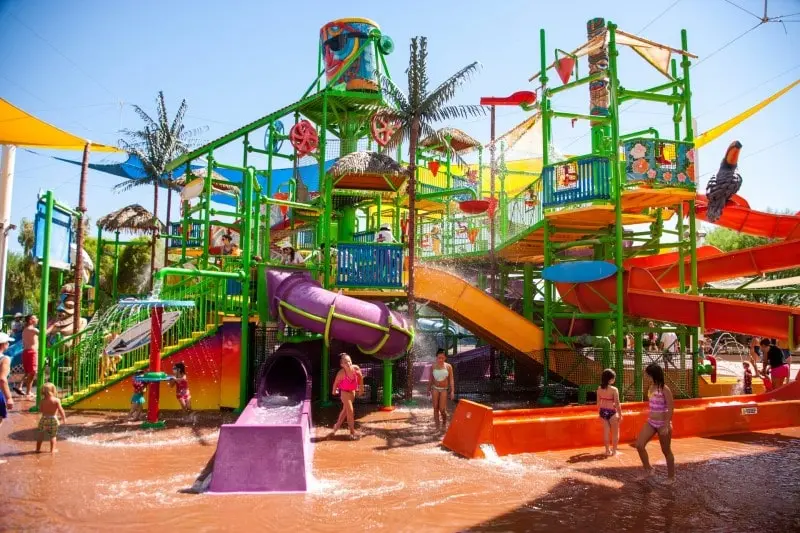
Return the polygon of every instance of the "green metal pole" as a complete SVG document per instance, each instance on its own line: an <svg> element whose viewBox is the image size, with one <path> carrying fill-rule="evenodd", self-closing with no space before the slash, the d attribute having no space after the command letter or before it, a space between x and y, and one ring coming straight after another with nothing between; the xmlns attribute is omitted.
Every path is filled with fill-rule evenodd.
<svg viewBox="0 0 800 533"><path fill-rule="evenodd" d="M619 86L617 66L616 25L609 21L608 25L609 35L609 72L611 131L612 141L611 165L611 178L614 185L615 221L615 265L617 269L616 282L615 335L617 386L620 390L624 390L624 353L623 349L624 331L624 289L622 203L621 197L623 172L617 154L620 148L619 131L619 102L618 98Z"/></svg>
<svg viewBox="0 0 800 533"><path fill-rule="evenodd" d="M533 301L534 297L533 280L533 264L529 263L525 263L523 267L523 315L527 320L532 321L533 319Z"/></svg>
<svg viewBox="0 0 800 533"><path fill-rule="evenodd" d="M544 280L544 343L545 351L543 361L543 370L544 384L547 385L549 381L549 348L552 336L552 318L551 316L553 303L552 300L552 293L553 283L548 280ZM546 218L543 224L544 234L544 267L552 266L553 256L550 239L550 222Z"/></svg>
<svg viewBox="0 0 800 533"><path fill-rule="evenodd" d="M690 74L691 61L688 56L684 55L681 62L683 73L683 84L682 99L685 111L684 115L686 135L684 141L689 142L694 142L694 130L692 112ZM693 199L689 204L689 230L691 234L690 239L691 282L690 293L696 295L698 291L697 262L697 244L695 203ZM699 397L699 376L697 370L697 359L700 351L699 342L700 329L694 329L692 336L692 357L693 361L692 384L692 397ZM688 51L688 39L686 29L681 29L681 35L682 51Z"/></svg>
<svg viewBox="0 0 800 533"><path fill-rule="evenodd" d="M395 362L388 360L383 360L382 364L383 366L383 381L382 404L381 411L390 411L394 409L392 405L393 379L393 374L392 369Z"/></svg>
<svg viewBox="0 0 800 533"><path fill-rule="evenodd" d="M326 145L326 135L328 127L328 96L326 91L322 98L322 121L320 135L319 183L323 186L324 203L323 207L321 235L320 242L325 244L326 252L330 251L331 239L332 195L332 179L325 173ZM333 403L330 400L330 353L328 343L323 343L321 367L320 371L321 377L320 400L322 406L329 406ZM322 259L323 268L322 279L323 287L327 289L330 285L331 261L331 253L325 253Z"/></svg>
<svg viewBox="0 0 800 533"><path fill-rule="evenodd" d="M643 336L641 332L636 332L634 335L634 378L635 400L638 401L643 401Z"/></svg>
<svg viewBox="0 0 800 533"><path fill-rule="evenodd" d="M40 406L42 389L44 382L44 371L47 358L47 331L50 273L50 250L54 201L53 192L48 190L45 194L45 221L41 278L39 310L40 325L39 332L39 371L37 375L37 385L36 402L34 411L38 412Z"/></svg>
<svg viewBox="0 0 800 533"><path fill-rule="evenodd" d="M542 140L543 144L542 161L543 167L549 165L550 121L549 99L546 94L547 86L546 34L544 29L540 29L540 78L542 89ZM553 303L551 299L553 285L551 281L545 280L544 285L544 337L543 378L545 386L549 384L549 351L552 334L551 312ZM553 259L553 253L550 241L550 224L545 218L543 223L544 239L544 267L551 266Z"/></svg>
<svg viewBox="0 0 800 533"><path fill-rule="evenodd" d="M185 262L186 258L187 245L188 239L189 230L188 226L189 222L188 223L190 205L188 201L182 201L183 208L183 217L181 227L182 231L181 232L183 237L181 245L181 263Z"/></svg>
<svg viewBox="0 0 800 533"><path fill-rule="evenodd" d="M210 233L210 206L212 191L212 179L214 164L213 152L208 154L207 169L207 174L205 178L204 191L201 201L205 200L204 231L204 240L202 256L203 257L202 264L204 268L207 268L209 263ZM242 237L240 234L240 242Z"/></svg>
<svg viewBox="0 0 800 533"><path fill-rule="evenodd" d="M242 221L240 239L242 246L242 266L244 274L241 293L242 302L241 307L241 335L240 358L240 396L239 409L244 409L248 400L248 385L250 381L249 354L249 322L250 300L249 282L251 275L251 239L253 196L253 182L255 178L254 168L249 167L244 176L244 216Z"/></svg>
<svg viewBox="0 0 800 533"><path fill-rule="evenodd" d="M112 282L112 297L115 304L118 300L118 284L119 262L119 236L120 234L118 230L115 234L114 261L113 277Z"/></svg>
<svg viewBox="0 0 800 533"><path fill-rule="evenodd" d="M685 230L683 216L684 218L683 202L678 207L678 218L677 222L678 242L678 263L679 293L686 293L685 272L685 248L683 239L684 239Z"/></svg>
<svg viewBox="0 0 800 533"><path fill-rule="evenodd" d="M683 72L683 102L685 109L686 136L684 141L693 142L693 132L692 113L690 79L690 70L691 62L688 56L683 55L681 65ZM682 28L681 33L682 50L688 52L688 48L687 31Z"/></svg>
<svg viewBox="0 0 800 533"><path fill-rule="evenodd" d="M102 228L98 227L97 238L96 255L94 275L95 304L96 309L96 302L99 294L100 284L100 265L102 257L103 242L102 237Z"/></svg>

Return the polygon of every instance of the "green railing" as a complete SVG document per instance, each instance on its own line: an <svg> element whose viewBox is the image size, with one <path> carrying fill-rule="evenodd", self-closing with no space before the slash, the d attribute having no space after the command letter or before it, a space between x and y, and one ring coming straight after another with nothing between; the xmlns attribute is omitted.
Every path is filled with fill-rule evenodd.
<svg viewBox="0 0 800 533"><path fill-rule="evenodd" d="M146 367L149 361L149 343L115 358L104 357L103 351L113 333L121 333L139 323L149 321L149 311L145 309L137 310L129 308L122 310L115 306L106 310L103 315L93 321L79 334L60 339L47 349L47 361L49 378L56 386L65 405L69 405L128 376L136 370ZM168 355L216 329L221 320L219 311L225 308L227 297L224 287L225 280L206 278L200 279L186 278L173 285L163 288L160 298L166 300L194 301L195 307L181 309L177 323L162 335L162 356Z"/></svg>
<svg viewBox="0 0 800 533"><path fill-rule="evenodd" d="M490 223L488 213L470 215L460 214L441 220L428 220L418 225L417 248L417 256L422 259L430 259L454 257L465 257L485 254L489 251L490 235ZM496 248L500 248L514 240L543 220L542 206L540 202L542 181L538 179L528 187L511 199L501 198L495 216Z"/></svg>

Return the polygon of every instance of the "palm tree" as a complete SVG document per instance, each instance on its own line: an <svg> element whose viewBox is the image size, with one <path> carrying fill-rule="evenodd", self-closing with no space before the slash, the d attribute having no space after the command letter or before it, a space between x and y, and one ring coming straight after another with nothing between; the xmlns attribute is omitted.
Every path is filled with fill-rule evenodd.
<svg viewBox="0 0 800 533"><path fill-rule="evenodd" d="M411 38L409 65L407 70L408 90L406 95L387 77L381 78L383 92L390 106L377 109L377 113L399 126L387 145L387 149L395 148L403 142L408 140L409 150L408 180L409 210L408 230L409 240L408 312L411 322L415 322L414 275L415 252L416 182L416 156L418 144L421 136L437 138L441 145L447 144L434 129L433 124L442 121L467 118L485 114L485 108L478 105L446 105L454 97L458 88L468 81L479 68L479 62L474 62L462 68L443 82L432 92L428 92L427 59L427 38L423 36ZM406 399L411 399L413 383L413 349L408 352L407 370ZM454 154L457 160L461 161L459 154Z"/></svg>
<svg viewBox="0 0 800 533"><path fill-rule="evenodd" d="M186 130L183 121L188 107L185 100L182 100L177 112L170 122L163 91L159 91L156 101L157 113L155 120L140 107L134 104L133 109L143 122L143 129L131 130L126 129L121 132L126 138L119 140L120 147L130 154L139 158L146 174L145 178L134 180L128 180L115 186L115 191L124 192L140 186L152 185L154 189L153 213L154 217L150 272L151 289L155 267L157 235L159 228L157 221L159 186L168 186L172 176L164 175L167 164L174 159L188 152L196 143L196 137L203 129Z"/></svg>

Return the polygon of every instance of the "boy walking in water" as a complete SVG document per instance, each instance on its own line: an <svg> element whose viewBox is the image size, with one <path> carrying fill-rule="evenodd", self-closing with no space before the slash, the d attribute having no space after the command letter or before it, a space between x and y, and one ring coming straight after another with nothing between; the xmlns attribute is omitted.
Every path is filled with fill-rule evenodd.
<svg viewBox="0 0 800 533"><path fill-rule="evenodd" d="M40 453L43 440L47 436L50 441L50 454L56 453L56 443L59 424L58 418L61 418L62 423L66 423L66 419L65 412L58 397L55 385L48 382L42 386L42 399L40 403L41 418L38 427L39 434L37 439L36 452Z"/></svg>
<svg viewBox="0 0 800 533"><path fill-rule="evenodd" d="M36 326L38 325L38 318L34 315L28 315L25 320L25 327L22 333L23 350L22 355L23 365L25 374L23 380L25 391L22 393L29 398L33 398L32 386L36 378L38 367L39 335L39 331Z"/></svg>

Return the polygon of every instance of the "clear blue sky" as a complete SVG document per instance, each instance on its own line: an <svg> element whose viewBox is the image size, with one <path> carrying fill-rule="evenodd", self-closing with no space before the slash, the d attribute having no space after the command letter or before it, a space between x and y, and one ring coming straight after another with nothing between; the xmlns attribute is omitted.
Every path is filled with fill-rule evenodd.
<svg viewBox="0 0 800 533"><path fill-rule="evenodd" d="M548 59L554 48L573 49L585 40L585 21L598 15L614 21L624 30L679 48L681 27L688 29L690 49L703 59L759 22L755 17L722 0L668 0L600 2L581 0L428 1L380 2L293 2L181 0L138 0L134 2L30 0L0 0L0 95L38 117L93 141L116 144L120 129L140 126L130 103L152 110L156 92L163 89L173 112L182 97L189 103L188 126L208 126L204 137L210 140L298 99L315 76L319 28L328 21L349 15L373 18L398 45L388 61L395 78L402 81L410 36L425 35L429 38L429 71L434 84L474 59L482 63L481 73L458 95L458 103L476 103L481 95L501 95L533 87L525 80L538 69L540 27L548 31ZM800 23L770 24L755 29L692 69L694 113L703 132L800 77ZM701 173L714 172L729 141L736 137L745 145L740 166L745 181L741 192L755 208L800 209L800 173L796 157L800 151L800 87L701 152ZM52 187L62 202L76 204L79 167L18 150L12 220L32 216L38 190ZM152 208L150 188L120 195L111 190L118 180L102 173L91 172L88 191L89 216L94 220L114 209L136 202ZM667 107L640 103L623 115L623 127L629 131L653 125L669 133L671 122ZM632 53L624 53L620 76L625 87L642 88L659 82L659 75ZM581 153L589 146L583 130L561 122L556 129L555 143L565 153ZM489 136L489 123L488 118L453 124L484 142ZM769 0L769 16L800 12L800 0ZM498 132L503 132L527 116L520 109L498 111ZM576 91L555 104L574 111L588 110L588 95ZM740 7L760 14L763 0L736 0ZM96 153L93 162L108 160L108 156Z"/></svg>

